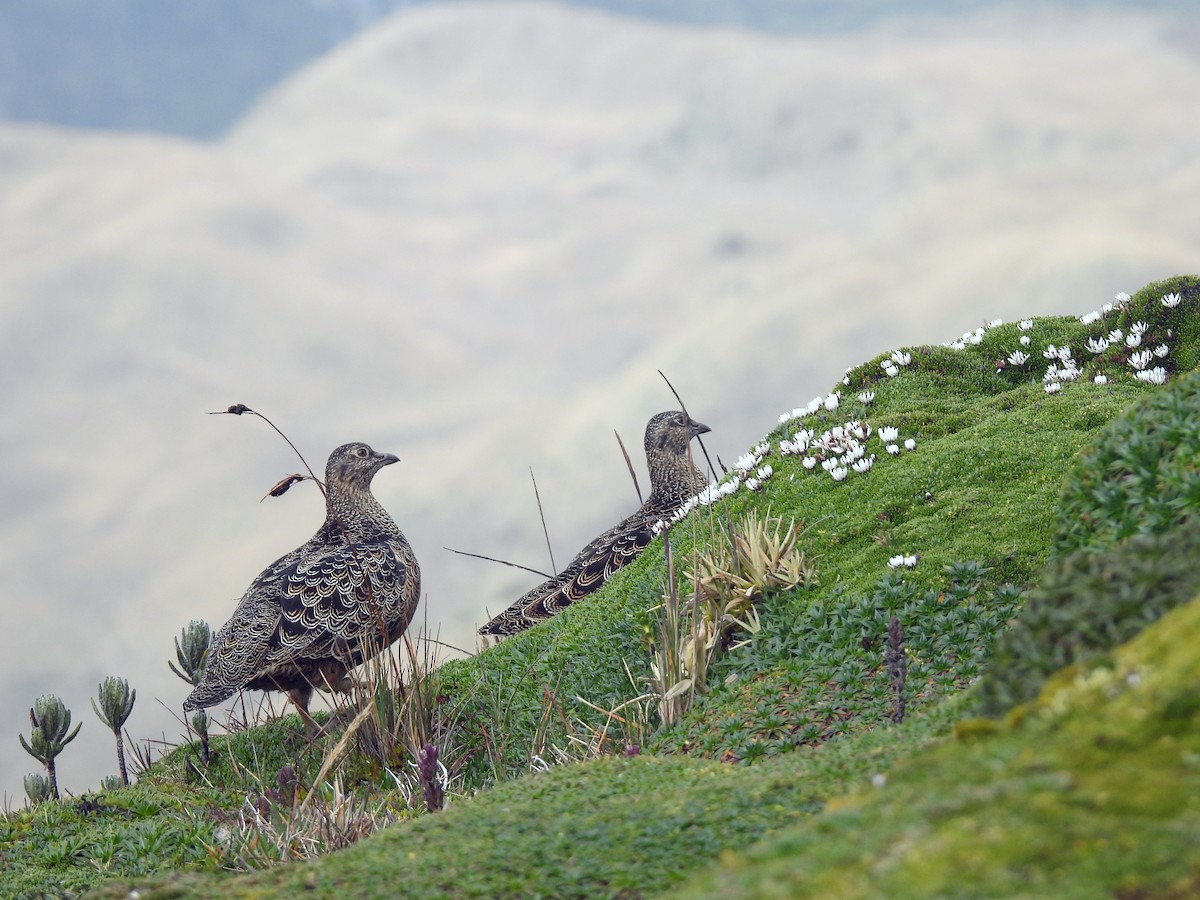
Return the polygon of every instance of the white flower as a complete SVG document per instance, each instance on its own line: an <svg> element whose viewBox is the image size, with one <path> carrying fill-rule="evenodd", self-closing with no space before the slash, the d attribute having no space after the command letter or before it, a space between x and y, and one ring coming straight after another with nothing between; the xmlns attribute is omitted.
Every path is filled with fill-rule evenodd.
<svg viewBox="0 0 1200 900"><path fill-rule="evenodd" d="M1130 300L1130 295L1125 292L1120 292L1114 296L1115 304L1119 307L1129 300Z"/></svg>
<svg viewBox="0 0 1200 900"><path fill-rule="evenodd" d="M779 443L779 450L782 455L801 455L808 449L810 432L802 430L795 434L793 441L781 440Z"/></svg>
<svg viewBox="0 0 1200 900"><path fill-rule="evenodd" d="M905 440L903 444L905 449L910 451L915 450L916 446L916 442L914 438L910 438Z"/></svg>
<svg viewBox="0 0 1200 900"><path fill-rule="evenodd" d="M1019 341L1022 346L1029 346L1031 340L1028 335L1020 335Z"/></svg>
<svg viewBox="0 0 1200 900"><path fill-rule="evenodd" d="M1064 381L1073 381L1077 379L1081 373L1080 370L1072 364L1059 369L1059 380Z"/></svg>
<svg viewBox="0 0 1200 900"><path fill-rule="evenodd" d="M1171 308L1178 307L1182 300L1181 294L1177 292L1167 294L1161 297L1161 302L1164 307Z"/></svg>
<svg viewBox="0 0 1200 900"><path fill-rule="evenodd" d="M893 442L898 438L898 429L891 426L881 426L878 430L878 436L880 440L886 443Z"/></svg>
<svg viewBox="0 0 1200 900"><path fill-rule="evenodd" d="M1102 305L1101 310L1106 315L1111 312L1115 308L1113 303L1109 302Z"/></svg>
<svg viewBox="0 0 1200 900"><path fill-rule="evenodd" d="M1160 344L1154 348L1153 352L1156 357L1161 358L1165 358L1169 353L1169 346L1165 344Z"/></svg>
<svg viewBox="0 0 1200 900"><path fill-rule="evenodd" d="M1027 319L1019 322L1018 324L1019 330L1026 331L1031 329L1033 325L1033 319Z"/></svg>
<svg viewBox="0 0 1200 900"><path fill-rule="evenodd" d="M1142 339L1141 333L1132 332L1125 337L1125 342L1126 346L1132 348L1140 346Z"/></svg>
<svg viewBox="0 0 1200 900"><path fill-rule="evenodd" d="M895 351L890 355L890 359L895 362L899 366L907 366L911 364L911 355L902 351Z"/></svg>
<svg viewBox="0 0 1200 900"><path fill-rule="evenodd" d="M847 477L848 471L844 466L837 466L829 470L829 473L836 482L842 482Z"/></svg>
<svg viewBox="0 0 1200 900"><path fill-rule="evenodd" d="M890 360L885 360L881 363L881 367L886 375L889 377L896 377L899 373L899 368Z"/></svg>
<svg viewBox="0 0 1200 900"><path fill-rule="evenodd" d="M876 773L871 776L871 782L873 786L880 789L886 786L887 782L887 775L880 773Z"/></svg>
<svg viewBox="0 0 1200 900"><path fill-rule="evenodd" d="M1029 358L1028 354L1016 349L1007 358L1007 360L1011 365L1020 366L1024 364Z"/></svg>
<svg viewBox="0 0 1200 900"><path fill-rule="evenodd" d="M1161 385L1165 383L1167 379L1167 373L1163 367L1156 367L1135 372L1135 375L1138 379L1151 384L1157 385Z"/></svg>
<svg viewBox="0 0 1200 900"><path fill-rule="evenodd" d="M1144 335L1149 326L1144 322L1139 321L1134 323L1130 327L1130 334Z"/></svg>
<svg viewBox="0 0 1200 900"><path fill-rule="evenodd" d="M1114 329L1108 333L1108 339L1110 343L1116 343L1122 341L1124 334L1121 329Z"/></svg>
<svg viewBox="0 0 1200 900"><path fill-rule="evenodd" d="M810 401L805 410L807 414L815 413L823 407L824 403L824 397L817 397Z"/></svg>
<svg viewBox="0 0 1200 900"><path fill-rule="evenodd" d="M839 396L836 392L829 395L824 399L823 404L824 408L829 411L832 411L838 408L840 400Z"/></svg>
<svg viewBox="0 0 1200 900"><path fill-rule="evenodd" d="M829 457L822 460L821 465L824 470L828 472L839 465L839 461L833 457Z"/></svg>
<svg viewBox="0 0 1200 900"><path fill-rule="evenodd" d="M807 456L802 460L802 464L804 468L810 470L816 467L817 461L816 457Z"/></svg>
<svg viewBox="0 0 1200 900"><path fill-rule="evenodd" d="M1105 351L1110 345L1109 341L1103 337L1098 338L1089 338L1085 344L1085 348L1092 354L1099 354Z"/></svg>
<svg viewBox="0 0 1200 900"><path fill-rule="evenodd" d="M981 344L983 336L981 332L970 335L967 342L973 345L977 345Z"/></svg>
<svg viewBox="0 0 1200 900"><path fill-rule="evenodd" d="M864 422L855 421L847 423L846 428L847 432L860 441L866 440L870 435L872 430L870 425Z"/></svg>
<svg viewBox="0 0 1200 900"><path fill-rule="evenodd" d="M1098 374L1093 378L1094 383L1099 384L1106 384L1108 380L1104 374Z"/></svg>
<svg viewBox="0 0 1200 900"><path fill-rule="evenodd" d="M1061 384L1058 382L1050 382L1045 385L1044 389L1047 394L1054 394L1059 392L1061 388Z"/></svg>
<svg viewBox="0 0 1200 900"><path fill-rule="evenodd" d="M781 424L785 423L791 420L795 416L789 412L784 412L779 415L777 421Z"/></svg>
<svg viewBox="0 0 1200 900"><path fill-rule="evenodd" d="M1043 382L1049 382L1057 380L1059 373L1059 368L1054 365L1050 365L1043 375Z"/></svg>
<svg viewBox="0 0 1200 900"><path fill-rule="evenodd" d="M1059 349L1053 344L1049 344L1043 351L1043 356L1048 359L1057 359L1059 356Z"/></svg>
<svg viewBox="0 0 1200 900"><path fill-rule="evenodd" d="M853 463L852 467L856 473L863 474L870 470L873 464L875 458L873 454L872 456L859 459Z"/></svg>
<svg viewBox="0 0 1200 900"><path fill-rule="evenodd" d="M756 475L760 481L765 481L773 476L773 467L769 464L761 467L757 470Z"/></svg>
<svg viewBox="0 0 1200 900"><path fill-rule="evenodd" d="M744 472L748 471L760 462L760 458L752 453L747 453L738 458L735 464L736 468Z"/></svg>
<svg viewBox="0 0 1200 900"><path fill-rule="evenodd" d="M842 382L844 386L849 386L851 382L849 375L848 375L843 378Z"/></svg>
<svg viewBox="0 0 1200 900"><path fill-rule="evenodd" d="M1101 313L1097 310L1079 317L1080 322L1085 325L1089 325L1101 318Z"/></svg>
<svg viewBox="0 0 1200 900"><path fill-rule="evenodd" d="M900 449L898 445L894 443L890 443L885 446L885 451L891 455L896 455L900 453Z"/></svg>
<svg viewBox="0 0 1200 900"><path fill-rule="evenodd" d="M1142 370L1146 368L1149 363L1154 357L1153 352L1149 350L1143 350L1131 354L1129 358L1129 363L1135 370Z"/></svg>
<svg viewBox="0 0 1200 900"><path fill-rule="evenodd" d="M869 405L874 401L876 394L870 391L864 391L858 395L858 399L865 405Z"/></svg>
<svg viewBox="0 0 1200 900"><path fill-rule="evenodd" d="M887 563L890 568L912 568L916 566L918 561L918 557L915 553L911 555L897 555L890 558Z"/></svg>
<svg viewBox="0 0 1200 900"><path fill-rule="evenodd" d="M955 340L945 344L945 346L951 349L957 350L961 350L965 349L965 343L961 340Z"/></svg>
<svg viewBox="0 0 1200 900"><path fill-rule="evenodd" d="M744 485L748 490L757 491L761 485L758 479L754 478L748 478L744 483Z"/></svg>
<svg viewBox="0 0 1200 900"><path fill-rule="evenodd" d="M758 443L753 449L753 452L760 457L769 454L771 449L769 443L765 441Z"/></svg>
<svg viewBox="0 0 1200 900"><path fill-rule="evenodd" d="M1003 324L1003 319L998 318L992 320L987 323L986 328L990 329L998 327Z"/></svg>

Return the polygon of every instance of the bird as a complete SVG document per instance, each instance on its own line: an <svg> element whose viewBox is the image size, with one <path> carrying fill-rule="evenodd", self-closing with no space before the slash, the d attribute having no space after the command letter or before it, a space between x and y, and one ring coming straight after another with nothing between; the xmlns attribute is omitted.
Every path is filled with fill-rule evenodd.
<svg viewBox="0 0 1200 900"><path fill-rule="evenodd" d="M348 672L387 648L403 634L413 617L420 594L420 568L406 537L370 491L372 479L380 469L399 460L394 454L375 452L367 443L353 442L337 447L329 456L325 472L326 519L312 539L273 562L249 585L230 618L212 639L201 678L183 704L186 711L212 707L244 689L286 692L311 735L318 729L307 709L315 688L345 693L355 685Z"/></svg>
<svg viewBox="0 0 1200 900"><path fill-rule="evenodd" d="M587 544L564 570L531 590L479 629L482 635L511 635L525 630L553 616L572 603L598 590L616 570L634 560L653 539L658 521L669 519L677 509L707 486L707 480L688 457L691 438L712 430L681 411L666 411L654 415L647 424L644 444L651 484L651 494L637 511Z"/></svg>

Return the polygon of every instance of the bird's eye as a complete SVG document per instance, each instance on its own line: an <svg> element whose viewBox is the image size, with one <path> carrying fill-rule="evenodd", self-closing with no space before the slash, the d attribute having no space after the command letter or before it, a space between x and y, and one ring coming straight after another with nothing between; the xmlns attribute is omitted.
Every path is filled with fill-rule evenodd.
<svg viewBox="0 0 1200 900"><path fill-rule="evenodd" d="M360 446L354 451L356 456L361 459L367 458L368 454L368 450L364 447Z"/></svg>

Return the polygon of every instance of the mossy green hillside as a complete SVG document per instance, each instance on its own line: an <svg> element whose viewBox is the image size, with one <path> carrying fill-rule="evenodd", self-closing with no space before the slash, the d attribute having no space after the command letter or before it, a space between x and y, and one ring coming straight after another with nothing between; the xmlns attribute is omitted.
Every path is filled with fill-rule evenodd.
<svg viewBox="0 0 1200 900"><path fill-rule="evenodd" d="M695 874L675 895L682 897L1055 897L1193 897L1200 889L1195 839L1200 823L1200 599L1171 612L1101 664L1053 679L1039 698L1005 723L967 719L958 726L956 739L927 750L891 771L883 788L870 788L830 805L821 816L770 837L746 851L727 853L716 867Z"/></svg>
<svg viewBox="0 0 1200 900"><path fill-rule="evenodd" d="M751 509L805 522L803 545L817 567L817 584L768 597L760 604L761 631L718 663L707 692L680 725L657 733L636 729L641 755L527 775L531 756L604 719L576 697L608 709L643 691L649 660L650 609L660 601L667 572L660 541L595 597L473 659L449 664L438 676L446 716L456 723L458 795L448 812L407 822L333 856L249 876L210 874L142 879L138 872L245 864L219 831L243 799L271 782L280 765L294 765L309 784L321 751L304 752L294 717L213 744L220 755L231 749L238 764L219 763L206 774L213 786L190 781L180 753L133 790L160 792L162 822L193 829L186 840L210 855L191 859L183 846L96 862L102 829L123 829L118 820L78 813L83 844L51 866L30 862L55 833L21 831L40 810L8 816L0 842L7 869L0 879L0 896L111 884L110 897L136 887L143 896L267 896L300 892L331 895L440 886L439 871L453 871L460 893L503 896L633 895L669 888L693 871L794 821L948 729L972 698L957 690L985 669L996 638L1055 549L1062 479L1123 408L1162 389L1134 378L1127 352L1112 345L1094 354L1083 350L1086 340L1145 320L1146 344L1167 344L1171 385L1195 362L1200 279L1175 279L1146 288L1122 307L1094 320L1055 318L987 327L947 346L911 348L894 378L883 370L884 355L847 374L837 407L790 415L765 438L771 450L741 475L743 487L712 509L699 509L670 533L680 578L710 529ZM803 427L819 433L857 418L875 429L867 444L875 465L840 482L779 447ZM903 620L908 650L910 718L899 728L885 724L890 707L882 661L882 628L892 613ZM1076 377L1051 395L1042 386L1051 347L1072 346L1082 372L1107 375L1107 384ZM377 766L356 760L347 770L347 785L377 796L387 781ZM915 440L915 449L891 455L877 435L884 424ZM481 847L489 839L507 860L537 853L517 874ZM761 464L774 467L756 491L744 485ZM915 568L889 568L896 555L919 555ZM1180 291L1186 316L1159 298ZM771 790L789 797L782 812L764 798ZM668 828L652 816L654 798L670 815ZM753 764L728 766L698 756ZM536 847L539 827L550 849ZM954 783L939 787L949 803ZM643 839L656 853L639 853Z"/></svg>
<svg viewBox="0 0 1200 900"><path fill-rule="evenodd" d="M1200 373L1191 372L1132 405L1104 429L1068 472L1059 509L1053 552L1055 558L1026 599L1019 617L1002 637L978 692L985 714L999 715L1014 704L1033 698L1049 674L1104 652L1132 637L1166 611L1200 592L1200 515Z"/></svg>
<svg viewBox="0 0 1200 900"><path fill-rule="evenodd" d="M707 760L643 754L586 761L500 784L433 816L426 816L309 864L294 864L248 875L194 875L135 882L116 880L97 896L123 898L135 887L143 900L159 897L226 898L309 895L394 898L400 888L425 897L589 897L650 895L680 882L688 871L716 860L723 851L747 845L782 823L798 821L818 811L829 797L840 795L934 739L949 733L961 705L953 698L900 727L867 732L815 751L801 751L753 767L732 767Z"/></svg>
<svg viewBox="0 0 1200 900"><path fill-rule="evenodd" d="M650 747L737 760L753 759L878 722L886 699L881 669L882 608L899 612L915 658L916 702L943 695L975 677L995 635L1014 607L1014 589L1026 588L1055 546L1061 484L1079 455L1128 404L1159 389L1135 378L1124 336L1137 326L1141 347L1167 347L1155 360L1174 378L1196 359L1196 311L1200 287L1194 278L1153 283L1117 308L1093 317L1054 317L989 326L944 345L907 348L908 363L889 376L885 353L851 371L837 388L837 409L798 410L763 439L769 450L743 477L765 462L774 470L757 491L738 490L722 506L733 517L752 507L805 524L804 546L817 568L818 583L771 599L762 605L762 632L715 670L713 694L683 724L654 738ZM478 752L465 774L470 785L525 768L529 755L568 738L559 723L580 719L598 725L604 718L576 697L610 710L640 693L649 674L650 609L659 603L667 572L662 543L657 540L636 563L618 573L601 594L471 660L445 666L443 688L480 735L504 735L499 757ZM850 421L867 422L874 430L866 445L876 458L870 471L836 484L821 468L805 469L801 455L781 453L778 446L804 428L818 434ZM679 572L715 524L703 507L670 532ZM880 426L892 426L916 447L891 456L878 438ZM967 598L956 584L951 567L970 562L983 568ZM920 556L897 584L887 562L896 554ZM1055 393L1046 393L1048 367L1078 373ZM1166 307L1160 298L1177 292L1180 305Z"/></svg>

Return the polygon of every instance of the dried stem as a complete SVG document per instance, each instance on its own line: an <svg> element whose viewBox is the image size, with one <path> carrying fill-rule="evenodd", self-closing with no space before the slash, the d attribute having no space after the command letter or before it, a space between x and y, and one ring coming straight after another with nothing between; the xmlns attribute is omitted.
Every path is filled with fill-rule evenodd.
<svg viewBox="0 0 1200 900"><path fill-rule="evenodd" d="M558 571L553 558L553 553L539 493L533 471L530 466L530 473L538 508L539 514L545 537L551 563L551 569L554 573Z"/></svg>
<svg viewBox="0 0 1200 900"><path fill-rule="evenodd" d="M484 560L523 570L540 576L544 578L551 578L553 576L532 568L506 561L479 554L454 549L447 547L442 548L456 554Z"/></svg>
<svg viewBox="0 0 1200 900"><path fill-rule="evenodd" d="M666 383L680 405L680 408L689 419L691 418L680 396L661 369L658 372ZM701 438L698 434L696 439L700 446L707 462L709 471L715 480L719 480L720 476L718 476ZM722 463L723 473L727 471Z"/></svg>
<svg viewBox="0 0 1200 900"><path fill-rule="evenodd" d="M211 412L210 415L220 415L224 414L239 415L249 414L259 417L264 421L284 440L297 456L307 471L311 480L315 482L325 497L325 487L321 480L316 476L308 462L288 436L281 431L268 417L250 408L244 404L239 403L233 405L222 411Z"/></svg>
<svg viewBox="0 0 1200 900"><path fill-rule="evenodd" d="M893 722L899 724L904 720L906 702L905 698L906 666L903 631L899 618L893 615L888 626L888 638L885 659L890 685L893 695L893 710L890 717Z"/></svg>
<svg viewBox="0 0 1200 900"><path fill-rule="evenodd" d="M644 502L636 474L629 455L618 432L614 428L614 434L617 440L629 472L635 488L638 498L639 504L645 503Z"/></svg>

